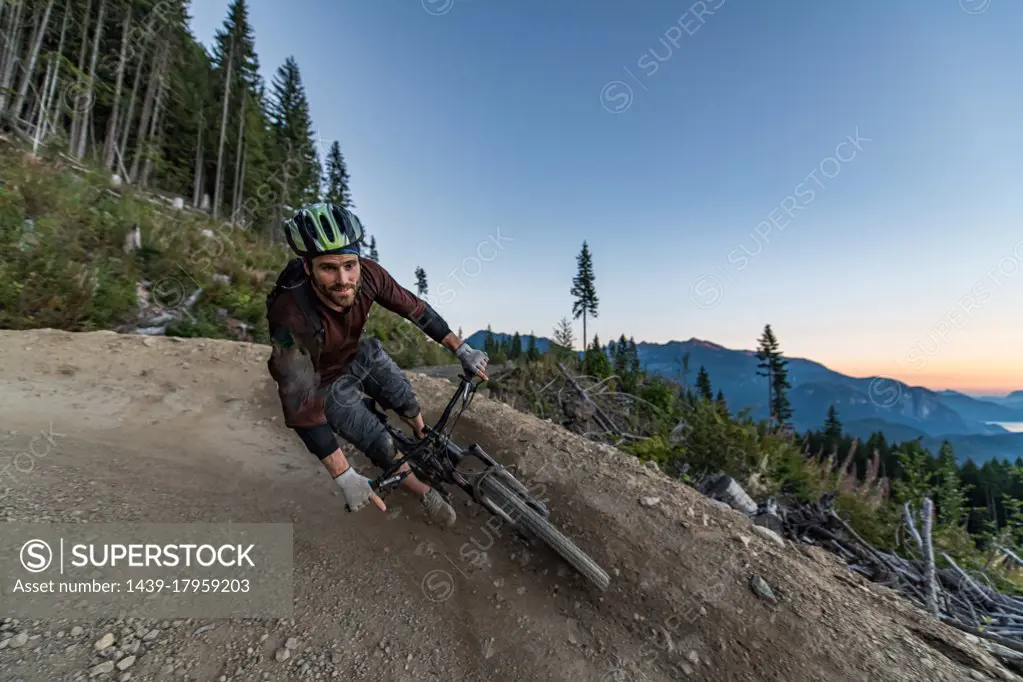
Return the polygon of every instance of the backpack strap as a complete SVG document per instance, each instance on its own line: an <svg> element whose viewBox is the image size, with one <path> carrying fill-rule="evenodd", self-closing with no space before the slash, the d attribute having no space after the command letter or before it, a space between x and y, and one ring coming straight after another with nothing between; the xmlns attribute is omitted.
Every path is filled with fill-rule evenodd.
<svg viewBox="0 0 1023 682"><path fill-rule="evenodd" d="M315 341L322 347L325 340L325 330L312 298L312 293L309 288L310 284L300 257L290 261L283 271L279 275L273 288L267 295L266 305L268 318L272 306L281 293L288 291L292 292L296 304L313 331Z"/></svg>
<svg viewBox="0 0 1023 682"><path fill-rule="evenodd" d="M312 327L316 339L322 345L325 340L325 330L323 326L322 320L313 302L310 297L310 293L308 289L308 282L304 282L300 285L295 287L294 292L295 300L301 311L309 323Z"/></svg>

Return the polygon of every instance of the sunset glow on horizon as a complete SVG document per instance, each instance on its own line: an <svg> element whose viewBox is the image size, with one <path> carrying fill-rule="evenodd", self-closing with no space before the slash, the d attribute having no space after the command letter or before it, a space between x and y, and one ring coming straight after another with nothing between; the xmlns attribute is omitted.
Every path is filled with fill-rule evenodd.
<svg viewBox="0 0 1023 682"><path fill-rule="evenodd" d="M1007 358L988 359L984 365L969 365L949 362L945 365L925 368L917 372L908 366L902 371L893 363L866 364L860 363L823 363L831 369L853 377L867 377L880 376L895 379L911 386L918 386L937 391L949 389L973 395L1002 396L1016 390L1023 390L1023 366L1017 357L1010 365ZM999 360L1007 364L999 364Z"/></svg>

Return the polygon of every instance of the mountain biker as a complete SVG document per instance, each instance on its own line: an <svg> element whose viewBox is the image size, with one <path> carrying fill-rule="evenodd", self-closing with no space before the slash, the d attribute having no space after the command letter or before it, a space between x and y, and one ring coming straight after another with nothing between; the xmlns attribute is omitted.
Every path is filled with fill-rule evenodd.
<svg viewBox="0 0 1023 682"><path fill-rule="evenodd" d="M370 486L370 480L355 471L338 445L335 432L361 451L381 470L386 470L399 455L386 428L362 400L363 392L410 424L417 438L423 438L424 422L418 401L407 379L376 339L361 337L371 307L374 302L414 323L423 333L455 353L467 375L486 379L487 354L472 348L451 331L444 319L427 303L400 285L379 263L359 257L364 231L358 218L349 210L325 202L303 207L284 223L288 244L300 256L304 275L296 286L283 288L266 311L273 350L267 366L277 384L286 424L298 434L310 452L318 457L343 494L350 512L358 510L370 500L383 511L387 507ZM405 488L419 497L429 518L445 527L453 525L456 514L440 493L410 474L402 481ZM323 327L320 336L308 315L315 314Z"/></svg>

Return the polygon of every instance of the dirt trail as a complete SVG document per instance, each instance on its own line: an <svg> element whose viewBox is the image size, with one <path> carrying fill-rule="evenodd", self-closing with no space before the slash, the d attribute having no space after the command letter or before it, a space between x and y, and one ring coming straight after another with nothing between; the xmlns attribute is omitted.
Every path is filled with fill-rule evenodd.
<svg viewBox="0 0 1023 682"><path fill-rule="evenodd" d="M293 522L295 614L292 620L3 622L0 626L0 680L86 680L95 666L136 656L126 671L98 672L96 679L170 680L572 680L609 682L678 680L799 682L1017 679L960 632L941 626L888 590L865 582L824 553L775 544L752 531L749 521L629 458L485 398L477 398L456 427L456 438L478 442L548 500L554 521L613 576L607 593L595 593L553 556L486 527L487 516L459 503L459 523L448 533L427 524L415 501L399 492L389 497L387 514L371 508L349 515L317 462L282 424L275 389L265 370L267 348L246 343L41 331L0 333L0 467L6 466L40 428L62 433L57 448L0 483L0 521ZM412 382L432 419L452 392L450 382L412 374ZM772 588L779 601L773 605L750 589L755 573ZM98 654L92 644L109 631L116 645ZM293 636L287 661L274 655Z"/></svg>

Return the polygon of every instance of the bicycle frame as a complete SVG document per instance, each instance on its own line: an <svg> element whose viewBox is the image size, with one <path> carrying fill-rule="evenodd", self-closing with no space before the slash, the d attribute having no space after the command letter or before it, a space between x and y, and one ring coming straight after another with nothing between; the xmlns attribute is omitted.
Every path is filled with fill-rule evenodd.
<svg viewBox="0 0 1023 682"><path fill-rule="evenodd" d="M422 440L414 440L388 423L386 415L375 409L375 401L368 401L390 434L402 456L378 479L370 483L376 492L386 491L397 485L413 471L422 481L449 497L442 485L453 484L461 488L475 501L493 513L501 515L508 521L515 522L502 509L491 504L480 495L479 486L484 478L491 475L499 475L534 508L545 516L549 515L546 506L531 497L525 487L510 474L504 467L474 443L467 448L463 448L454 443L442 433L456 404L461 401L464 407L483 381L474 384L472 376L460 375L461 380L458 388L447 404L441 416L432 427L426 426ZM462 462L471 456L479 460L485 467L481 473L470 473L459 469ZM398 471L406 462L410 469L403 472Z"/></svg>
<svg viewBox="0 0 1023 682"><path fill-rule="evenodd" d="M370 483L378 495L397 485L412 472L451 503L450 493L445 487L446 483L457 485L474 501L493 516L508 524L515 534L530 545L537 541L555 551L580 573L602 589L606 589L610 579L606 572L551 523L546 505L537 499L502 465L487 454L475 442L467 448L460 447L442 433L456 404L461 400L463 411L480 384L474 384L472 376L463 375L459 386L434 426L424 428L424 437L416 440L390 425L385 414L376 409L375 401L367 399L367 406L375 413L392 437L401 455L379 480ZM460 465L471 456L484 465L482 472L463 470ZM397 471L407 463L409 471Z"/></svg>

